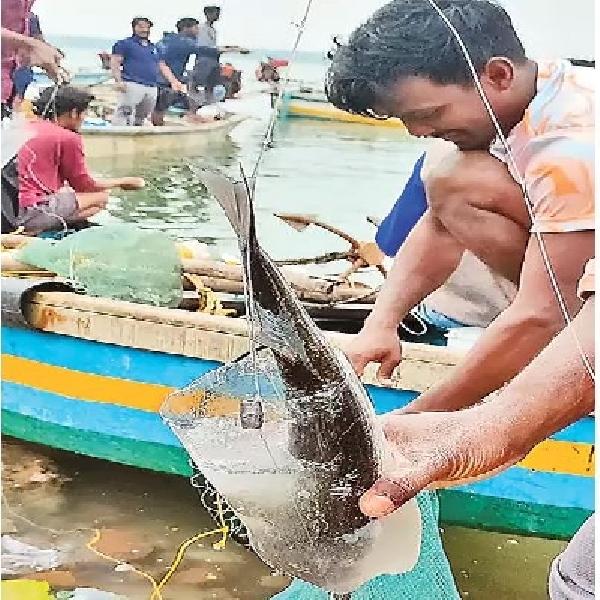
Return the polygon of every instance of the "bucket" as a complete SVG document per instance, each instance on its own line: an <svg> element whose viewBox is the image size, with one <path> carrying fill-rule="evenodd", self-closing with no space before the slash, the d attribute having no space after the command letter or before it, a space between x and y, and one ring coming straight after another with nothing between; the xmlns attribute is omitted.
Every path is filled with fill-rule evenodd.
<svg viewBox="0 0 600 600"><path fill-rule="evenodd" d="M448 340L447 347L453 350L461 350L468 351L474 346L484 330L483 328L475 327L462 327L450 329L446 334Z"/></svg>

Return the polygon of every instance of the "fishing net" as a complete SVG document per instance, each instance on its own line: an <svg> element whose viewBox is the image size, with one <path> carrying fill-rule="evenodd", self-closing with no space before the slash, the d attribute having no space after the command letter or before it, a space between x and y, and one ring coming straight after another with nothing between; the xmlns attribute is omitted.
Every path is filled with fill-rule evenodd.
<svg viewBox="0 0 600 600"><path fill-rule="evenodd" d="M99 227L92 227L69 235L60 240L42 239L33 239L17 251L16 256L18 261L44 269L70 280L84 290L88 295L166 307L178 307L183 295L180 260L175 243L170 237L160 231L140 229L130 224L112 224Z"/></svg>
<svg viewBox="0 0 600 600"><path fill-rule="evenodd" d="M436 507L430 498L410 503L390 516L370 523L350 535L334 536L323 535L329 526L326 516L315 511L315 499L338 491L322 487L322 475L330 466L326 463L313 464L297 458L289 446L299 440L291 435L295 424L285 397L284 385L270 351L263 349L256 358L248 355L204 375L185 388L169 395L160 412L207 480L224 498L232 515L237 515L246 527L251 546L265 562L286 573L311 581L322 588L339 593L368 589L371 596L352 596L358 598L429 598L433 600L456 597L453 581L439 540ZM243 429L239 420L240 400L255 398L258 390L263 405L264 423L261 429ZM408 590L419 577L425 590L435 589L433 594L402 596L394 594L395 587ZM408 584L395 577L373 579L379 575L403 573L415 572ZM302 582L302 593L328 593Z"/></svg>
<svg viewBox="0 0 600 600"><path fill-rule="evenodd" d="M460 596L455 584L451 569L443 549L438 526L439 512L439 502L434 492L423 492L417 497L422 519L422 538L419 559L415 567L408 572L396 575L383 575L375 578L365 584L351 594L351 600L458 600ZM275 596L272 600L329 600L328 593L305 581L295 580L290 586Z"/></svg>

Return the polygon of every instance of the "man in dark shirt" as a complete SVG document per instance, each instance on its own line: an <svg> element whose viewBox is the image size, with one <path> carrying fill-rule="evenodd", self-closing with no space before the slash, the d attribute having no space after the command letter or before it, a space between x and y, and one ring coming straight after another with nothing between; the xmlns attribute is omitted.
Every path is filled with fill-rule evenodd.
<svg viewBox="0 0 600 600"><path fill-rule="evenodd" d="M159 56L159 75L158 82L159 86L157 102L152 117L153 124L161 127L164 123L164 115L167 109L172 106L179 96L187 91L187 87L184 82L184 76L185 68L190 56L195 55L198 50L197 38L199 26L199 20L190 17L179 19L176 25L177 33L165 33L164 37L157 45Z"/></svg>
<svg viewBox="0 0 600 600"><path fill-rule="evenodd" d="M120 93L117 106L112 121L113 125L130 125L141 126L154 109L157 99L159 70L158 65L158 52L155 45L148 40L153 23L146 17L136 17L132 21L133 36L120 40L113 46L111 60L111 72L116 82L117 89Z"/></svg>

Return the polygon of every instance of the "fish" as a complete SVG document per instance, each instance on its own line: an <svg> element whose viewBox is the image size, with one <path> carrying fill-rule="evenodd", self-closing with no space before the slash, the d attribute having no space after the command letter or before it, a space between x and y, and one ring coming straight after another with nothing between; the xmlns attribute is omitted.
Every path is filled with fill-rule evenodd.
<svg viewBox="0 0 600 600"><path fill-rule="evenodd" d="M265 563L288 575L303 579L333 593L345 595L377 575L405 572L417 563L420 541L420 513L414 500L385 519L371 520L359 510L359 498L380 476L390 453L366 389L342 351L332 346L301 304L282 272L258 242L253 199L254 180L234 180L214 171L202 170L198 175L211 195L218 201L238 239L247 294L247 312L258 355L248 354L235 368L234 378L242 378L253 372L262 374L262 396L259 388L239 394L239 412L236 419L202 430L201 421L175 430L199 467L246 525L252 547ZM226 365L219 390L231 385L231 365ZM280 406L270 401L269 394L280 396ZM221 442L211 436L218 430ZM275 382L268 393L268 381Z"/></svg>

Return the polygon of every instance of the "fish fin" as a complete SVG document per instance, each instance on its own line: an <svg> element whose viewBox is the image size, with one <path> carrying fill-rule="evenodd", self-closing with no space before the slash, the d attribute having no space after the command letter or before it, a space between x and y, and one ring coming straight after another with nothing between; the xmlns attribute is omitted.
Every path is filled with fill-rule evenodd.
<svg viewBox="0 0 600 600"><path fill-rule="evenodd" d="M244 222L242 216L245 211L240 211L240 201L236 192L239 184L223 174L208 170L202 169L199 174L200 179L207 189L210 195L217 200L237 235L247 238L248 230L244 226Z"/></svg>
<svg viewBox="0 0 600 600"><path fill-rule="evenodd" d="M281 313L276 316L269 311L264 309L257 305L256 308L260 330L258 338L260 343L272 350L277 354L284 356L291 361L298 361L309 362L304 345L298 333L296 325L291 318L286 318L285 314Z"/></svg>

